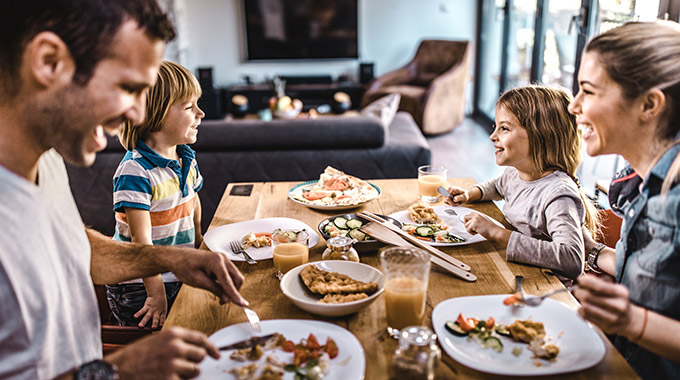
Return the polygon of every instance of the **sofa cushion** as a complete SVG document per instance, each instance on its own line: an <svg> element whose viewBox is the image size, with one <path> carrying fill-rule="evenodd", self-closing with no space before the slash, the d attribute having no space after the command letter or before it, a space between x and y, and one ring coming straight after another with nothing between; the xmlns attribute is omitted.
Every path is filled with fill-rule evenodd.
<svg viewBox="0 0 680 380"><path fill-rule="evenodd" d="M204 120L199 127L197 142L191 146L194 150L207 151L241 150L256 151L278 149L286 150L313 149L372 148L381 147L385 141L385 133L382 124L376 119L364 116L324 116L315 119L285 120L274 120L267 122L252 119L232 120ZM217 129L229 127L229 133L219 133ZM204 135L209 135L211 138L202 138L202 130Z"/></svg>
<svg viewBox="0 0 680 380"><path fill-rule="evenodd" d="M400 104L401 96L399 93L394 93L378 99L364 107L360 113L361 115L373 118L381 122L381 123L385 129L385 133L389 133L389 128L396 114Z"/></svg>

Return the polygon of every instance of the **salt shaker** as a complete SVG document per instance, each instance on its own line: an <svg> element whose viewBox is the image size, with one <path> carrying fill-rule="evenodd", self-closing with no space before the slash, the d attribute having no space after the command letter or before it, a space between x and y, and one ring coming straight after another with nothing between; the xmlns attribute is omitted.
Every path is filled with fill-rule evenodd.
<svg viewBox="0 0 680 380"><path fill-rule="evenodd" d="M322 256L322 260L345 260L357 262L360 261L358 253L353 247L353 245L357 240L344 236L337 236L329 239L327 243L327 247Z"/></svg>
<svg viewBox="0 0 680 380"><path fill-rule="evenodd" d="M393 356L392 363L392 378L430 380L434 379L436 371L441 355L441 351L437 345L437 336L428 327L422 326L410 326L401 330L399 338L399 345Z"/></svg>

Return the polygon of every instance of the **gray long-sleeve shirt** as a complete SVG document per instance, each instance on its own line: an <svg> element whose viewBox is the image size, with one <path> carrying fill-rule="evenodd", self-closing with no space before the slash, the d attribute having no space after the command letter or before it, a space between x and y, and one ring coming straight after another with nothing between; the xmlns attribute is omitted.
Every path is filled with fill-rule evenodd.
<svg viewBox="0 0 680 380"><path fill-rule="evenodd" d="M503 211L506 219L517 231L512 232L506 252L507 261L514 261L552 269L567 278L574 279L584 271L584 242L581 228L585 219L585 208L576 184L565 172L557 171L537 180L525 181L519 178L518 170L509 166L501 176L476 186L482 191L482 200L505 200Z"/></svg>

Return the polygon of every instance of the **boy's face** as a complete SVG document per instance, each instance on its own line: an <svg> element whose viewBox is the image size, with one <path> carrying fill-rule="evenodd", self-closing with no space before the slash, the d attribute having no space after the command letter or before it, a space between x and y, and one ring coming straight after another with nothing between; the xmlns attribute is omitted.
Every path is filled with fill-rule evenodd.
<svg viewBox="0 0 680 380"><path fill-rule="evenodd" d="M202 119L205 115L203 111L197 106L198 96L188 99L181 100L170 107L164 123L158 133L164 135L165 141L172 145L191 144L195 143L197 139L198 129Z"/></svg>
<svg viewBox="0 0 680 380"><path fill-rule="evenodd" d="M531 174L534 172L534 165L530 156L530 150L528 135L526 129L522 127L516 117L510 112L503 107L497 107L496 110L495 122L496 126L494 131L489 138L494 143L496 163L500 166L511 166L517 168L519 172Z"/></svg>
<svg viewBox="0 0 680 380"><path fill-rule="evenodd" d="M147 89L155 82L165 46L163 40L149 38L143 29L139 29L135 21L128 21L122 24L112 42L108 55L97 64L93 76L85 86L80 86L71 82L62 87L53 90L53 98L40 105L51 112L50 128L42 128L48 146L54 147L67 161L75 165L88 166L93 163L97 152L105 148L107 143L105 133L116 134L124 121L129 119L137 123L143 121Z"/></svg>

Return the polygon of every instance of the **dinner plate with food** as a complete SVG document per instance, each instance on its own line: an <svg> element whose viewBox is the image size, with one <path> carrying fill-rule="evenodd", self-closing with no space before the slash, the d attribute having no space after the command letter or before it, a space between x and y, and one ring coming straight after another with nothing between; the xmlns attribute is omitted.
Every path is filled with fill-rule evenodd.
<svg viewBox="0 0 680 380"><path fill-rule="evenodd" d="M328 166L320 176L319 180L314 180L301 183L294 186L288 191L288 197L293 201L311 208L321 210L346 210L356 208L380 196L381 192L380 188L368 182L347 174L332 167Z"/></svg>
<svg viewBox="0 0 680 380"><path fill-rule="evenodd" d="M477 211L461 206L452 206L444 205L430 206L422 202L418 202L413 204L406 210L398 212L388 215L402 223L402 229L412 235L434 246L454 246L471 244L486 240L484 237L478 234L471 234L465 229L464 222L465 215ZM490 217L487 217L492 221L499 226L503 227L501 223Z"/></svg>
<svg viewBox="0 0 680 380"><path fill-rule="evenodd" d="M320 241L319 236L311 227L300 221L294 219L281 217L273 217L240 222L220 226L210 229L204 236L204 242L211 251L223 253L232 261L246 261L243 255L232 251L230 244L234 241L238 241L246 252L255 260L262 260L271 259L273 256L271 244L271 234L276 230L282 230L291 235L291 241L294 241L294 235L304 229L309 235L309 248L313 247Z"/></svg>
<svg viewBox="0 0 680 380"><path fill-rule="evenodd" d="M220 359L207 358L200 363L200 372L199 379L238 379L281 378L287 380L298 378L313 378L329 380L363 379L365 372L365 354L360 342L353 334L344 328L334 324L320 321L308 320L281 319L261 321L262 332L261 336L272 336L263 341L255 339L258 344L251 347L234 348L222 350ZM252 329L248 323L240 323L223 328L208 338L217 347L228 347L252 337Z"/></svg>
<svg viewBox="0 0 680 380"><path fill-rule="evenodd" d="M507 306L503 302L507 295L492 295L451 298L440 303L433 309L432 322L441 345L446 353L452 358L462 364L479 371L495 374L517 376L532 376L551 375L575 372L589 368L599 363L605 356L605 346L597 332L574 311L564 304L553 299L546 299L539 307Z"/></svg>

